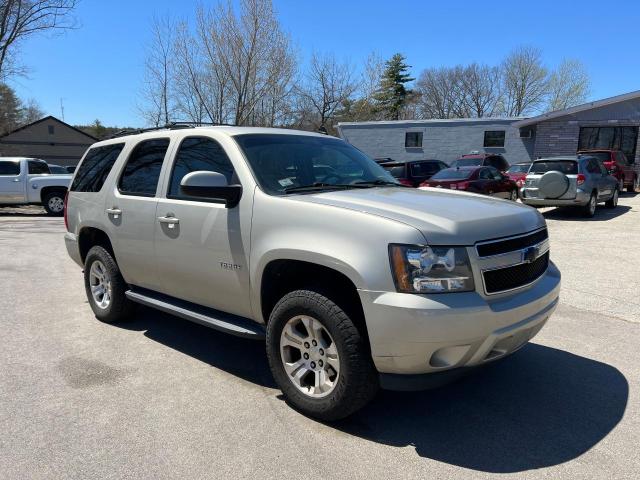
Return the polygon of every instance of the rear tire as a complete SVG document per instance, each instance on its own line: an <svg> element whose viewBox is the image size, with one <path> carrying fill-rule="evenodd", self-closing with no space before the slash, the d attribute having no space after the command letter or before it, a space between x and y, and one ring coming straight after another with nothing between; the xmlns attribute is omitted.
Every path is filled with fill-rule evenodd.
<svg viewBox="0 0 640 480"><path fill-rule="evenodd" d="M605 203L606 207L612 209L617 207L619 195L619 190L616 188L611 198Z"/></svg>
<svg viewBox="0 0 640 480"><path fill-rule="evenodd" d="M86 257L84 272L85 289L89 303L96 317L106 323L116 323L127 319L133 311L135 305L125 295L128 287L121 274L117 264L109 252L101 246L94 246L89 251Z"/></svg>
<svg viewBox="0 0 640 480"><path fill-rule="evenodd" d="M595 192L594 191L591 195L589 202L583 207L582 208L582 212L584 217L588 218L592 218L595 214L596 207L597 203L597 196Z"/></svg>
<svg viewBox="0 0 640 480"><path fill-rule="evenodd" d="M64 203L65 191L53 191L45 194L43 198L43 205L48 215L55 216L62 216L64 212Z"/></svg>
<svg viewBox="0 0 640 480"><path fill-rule="evenodd" d="M512 190L510 193L509 200L513 201L517 201L518 199L518 191L516 190Z"/></svg>
<svg viewBox="0 0 640 480"><path fill-rule="evenodd" d="M297 290L285 295L273 309L267 327L266 346L269 363L275 380L290 405L303 414L325 421L334 421L348 416L368 403L376 394L379 384L378 377L371 358L364 332L360 331L347 313L329 298L317 292L309 290Z"/></svg>
<svg viewBox="0 0 640 480"><path fill-rule="evenodd" d="M635 193L637 191L639 182L639 178L637 177L635 177L631 183L627 188L627 192L631 193Z"/></svg>

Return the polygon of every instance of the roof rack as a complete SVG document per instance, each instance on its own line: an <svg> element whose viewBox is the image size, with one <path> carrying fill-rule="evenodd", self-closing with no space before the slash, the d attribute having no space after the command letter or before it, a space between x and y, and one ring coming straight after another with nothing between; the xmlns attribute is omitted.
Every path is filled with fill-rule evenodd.
<svg viewBox="0 0 640 480"><path fill-rule="evenodd" d="M169 130L191 128L202 126L234 126L234 125L222 123L204 122L193 122L181 121L179 122L171 122L161 126L135 129L124 129L117 132L108 137L108 139L118 138L123 136L139 134L147 132L162 130Z"/></svg>

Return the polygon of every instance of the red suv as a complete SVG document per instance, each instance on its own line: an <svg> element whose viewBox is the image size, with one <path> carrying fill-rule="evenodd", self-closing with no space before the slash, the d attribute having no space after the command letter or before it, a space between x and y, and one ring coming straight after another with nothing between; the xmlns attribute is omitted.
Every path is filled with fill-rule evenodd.
<svg viewBox="0 0 640 480"><path fill-rule="evenodd" d="M590 150L583 150L577 151L578 155L582 155L594 157L603 162L609 173L617 179L619 183L619 191L621 191L626 187L628 192L633 192L637 190L639 186L639 182L640 174L638 166L636 166L633 160L630 162L622 151L609 149L592 149Z"/></svg>

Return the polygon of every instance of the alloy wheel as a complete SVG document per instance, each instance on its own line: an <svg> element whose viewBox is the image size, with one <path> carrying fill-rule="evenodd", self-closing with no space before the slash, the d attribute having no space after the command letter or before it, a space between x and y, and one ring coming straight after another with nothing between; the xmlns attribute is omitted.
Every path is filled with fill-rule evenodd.
<svg viewBox="0 0 640 480"><path fill-rule="evenodd" d="M595 195L592 195L589 202L589 212L591 215L595 214L596 206L596 199Z"/></svg>
<svg viewBox="0 0 640 480"><path fill-rule="evenodd" d="M110 306L112 295L112 288L110 276L104 265L101 261L97 260L91 265L89 279L91 292L94 303L103 310Z"/></svg>
<svg viewBox="0 0 640 480"><path fill-rule="evenodd" d="M54 197L49 198L48 203L47 203L50 210L55 213L59 213L63 211L64 207L64 200L60 197L56 196L52 196Z"/></svg>
<svg viewBox="0 0 640 480"><path fill-rule="evenodd" d="M289 379L299 391L308 396L316 398L325 397L333 391L337 384L340 373L340 360L335 342L330 334L320 321L307 315L301 315L291 318L285 325L280 336L280 354L285 373Z"/></svg>

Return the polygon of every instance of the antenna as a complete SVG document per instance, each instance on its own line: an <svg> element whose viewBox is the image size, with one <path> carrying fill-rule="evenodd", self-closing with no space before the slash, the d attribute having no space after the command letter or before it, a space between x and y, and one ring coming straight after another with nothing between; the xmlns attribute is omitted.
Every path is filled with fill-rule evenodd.
<svg viewBox="0 0 640 480"><path fill-rule="evenodd" d="M63 100L65 99L61 98L60 97L60 102L61 116L63 121L65 121L64 109Z"/></svg>

